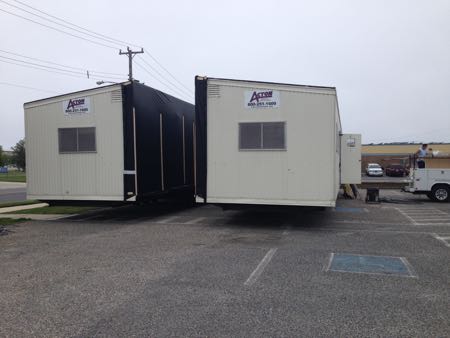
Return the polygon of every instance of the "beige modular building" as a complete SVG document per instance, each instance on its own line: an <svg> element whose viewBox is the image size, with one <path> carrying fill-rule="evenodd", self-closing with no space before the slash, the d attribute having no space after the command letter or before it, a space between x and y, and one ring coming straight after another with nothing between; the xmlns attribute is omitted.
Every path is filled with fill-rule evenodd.
<svg viewBox="0 0 450 338"><path fill-rule="evenodd" d="M361 134L342 134L336 88L199 77L196 77L196 112L197 194L198 200L206 203L286 205L334 207L340 185L344 183L360 183Z"/></svg>

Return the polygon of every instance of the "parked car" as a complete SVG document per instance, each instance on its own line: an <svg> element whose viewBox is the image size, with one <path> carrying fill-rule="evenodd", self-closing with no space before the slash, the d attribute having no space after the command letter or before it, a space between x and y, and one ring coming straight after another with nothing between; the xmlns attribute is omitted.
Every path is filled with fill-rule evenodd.
<svg viewBox="0 0 450 338"><path fill-rule="evenodd" d="M385 172L386 176L402 176L400 177L407 176L408 174L408 169L403 166L403 165L398 164L394 164L386 167Z"/></svg>
<svg viewBox="0 0 450 338"><path fill-rule="evenodd" d="M375 163L369 163L366 169L367 176L383 176L383 170L382 168L379 164Z"/></svg>

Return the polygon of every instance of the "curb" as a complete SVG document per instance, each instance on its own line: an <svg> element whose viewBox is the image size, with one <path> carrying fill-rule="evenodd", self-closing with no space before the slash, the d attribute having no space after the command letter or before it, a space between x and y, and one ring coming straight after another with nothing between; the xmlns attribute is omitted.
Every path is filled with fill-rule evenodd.
<svg viewBox="0 0 450 338"><path fill-rule="evenodd" d="M22 210L26 210L44 207L50 206L46 203L38 203L36 204L24 205L8 207L0 208L0 214L9 213Z"/></svg>

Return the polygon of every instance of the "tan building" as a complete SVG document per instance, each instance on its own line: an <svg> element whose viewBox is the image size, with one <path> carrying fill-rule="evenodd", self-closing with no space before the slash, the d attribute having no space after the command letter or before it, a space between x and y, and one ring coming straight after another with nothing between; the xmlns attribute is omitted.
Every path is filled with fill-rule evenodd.
<svg viewBox="0 0 450 338"><path fill-rule="evenodd" d="M421 144L409 143L386 143L384 144L370 144L362 145L362 171L364 171L368 163L378 163L384 168L391 164L400 164L406 167L411 167L414 160L414 154L421 146ZM429 150L431 148L434 154L446 156L450 156L450 143L428 143ZM435 160L442 164L443 159Z"/></svg>

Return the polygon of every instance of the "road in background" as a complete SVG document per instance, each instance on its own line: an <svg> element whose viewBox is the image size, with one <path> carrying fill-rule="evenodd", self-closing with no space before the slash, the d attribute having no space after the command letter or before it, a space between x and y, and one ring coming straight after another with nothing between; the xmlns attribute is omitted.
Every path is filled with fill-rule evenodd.
<svg viewBox="0 0 450 338"><path fill-rule="evenodd" d="M26 183L4 182L0 182L0 203L6 202L10 202L21 201L26 200Z"/></svg>

